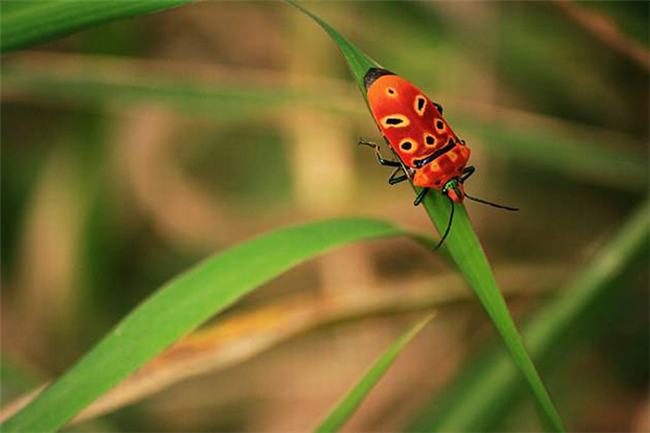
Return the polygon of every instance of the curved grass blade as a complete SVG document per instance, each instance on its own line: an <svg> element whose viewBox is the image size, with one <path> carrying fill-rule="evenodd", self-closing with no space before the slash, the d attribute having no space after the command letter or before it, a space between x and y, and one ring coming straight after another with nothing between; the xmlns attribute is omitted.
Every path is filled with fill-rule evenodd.
<svg viewBox="0 0 650 433"><path fill-rule="evenodd" d="M561 295L545 307L530 322L524 332L530 350L541 363L546 363L557 354L565 353L561 348L568 347L572 338L580 334L579 328L585 329L591 321L599 320L598 315L592 314L599 304L607 301L607 295L619 288L618 280L632 268L647 252L647 244L650 234L650 203L645 202L630 218L612 240L602 247L599 254L564 288L558 291ZM505 354L492 347L489 351L480 354L470 361L459 377L441 394L441 398L426 406L420 415L408 429L413 432L430 431L491 431L516 402L520 383L518 375Z"/></svg>
<svg viewBox="0 0 650 433"><path fill-rule="evenodd" d="M315 431L319 433L326 433L338 431L357 409L375 385L376 385L406 346L431 319L434 315L432 314L419 322L396 340L372 365L364 374L359 381L335 406Z"/></svg>
<svg viewBox="0 0 650 433"><path fill-rule="evenodd" d="M453 227L445 243L447 250L466 280L477 296L510 353L513 361L520 371L534 396L547 427L555 431L565 431L563 423L535 367L524 346L491 270L490 266L474 231L464 206L458 204ZM349 66L366 99L366 95L363 80L369 66L377 64L368 58L365 62L358 59L366 56L321 19L297 5L291 0L286 0L311 17L332 36L346 59L352 58L354 62L348 61ZM432 191L423 202L428 214L440 233L444 231L447 225L449 209L448 201L441 193Z"/></svg>
<svg viewBox="0 0 650 433"><path fill-rule="evenodd" d="M44 42L68 35L82 29L117 19L141 15L179 6L188 3L193 0L140 0L118 1L96 0L90 1L68 0L33 0L24 1L3 2L0 18L0 53L28 47L38 43Z"/></svg>
<svg viewBox="0 0 650 433"><path fill-rule="evenodd" d="M345 59L348 66L365 100L366 98L366 92L363 78L368 70L373 67L381 67L378 63L373 60L348 41L326 22L297 3L292 0L285 0L290 4L317 22L330 36L334 40Z"/></svg>
<svg viewBox="0 0 650 433"><path fill-rule="evenodd" d="M0 427L5 433L30 431L51 432L60 428L79 411L165 348L215 314L220 312L254 289L296 265L330 249L358 241L411 234L388 223L371 219L336 219L281 229L240 244L205 260L163 286L128 315L74 366L28 405Z"/></svg>

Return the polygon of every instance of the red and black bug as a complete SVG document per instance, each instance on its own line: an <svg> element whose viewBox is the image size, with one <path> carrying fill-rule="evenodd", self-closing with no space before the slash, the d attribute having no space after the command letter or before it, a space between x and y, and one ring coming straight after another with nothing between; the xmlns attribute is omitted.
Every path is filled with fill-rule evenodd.
<svg viewBox="0 0 650 433"><path fill-rule="evenodd" d="M387 160L380 154L378 145L361 140L359 144L365 144L375 148L380 164L396 168L389 180L389 184L395 184L411 178L413 185L422 188L415 200L414 205L419 205L431 189L439 190L449 198L451 207L449 223L438 246L440 246L448 234L453 220L454 203L461 203L465 198L508 210L518 210L466 195L462 184L476 171L473 166L467 166L471 151L464 141L459 139L442 116L443 110L442 106L433 102L420 90L408 81L385 69L371 68L366 74L364 79L369 107L376 122L386 141L400 161Z"/></svg>

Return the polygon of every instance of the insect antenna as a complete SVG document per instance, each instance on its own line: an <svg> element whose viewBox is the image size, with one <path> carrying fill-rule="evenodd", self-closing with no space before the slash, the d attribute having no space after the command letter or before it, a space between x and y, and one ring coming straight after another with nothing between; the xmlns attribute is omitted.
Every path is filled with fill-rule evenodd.
<svg viewBox="0 0 650 433"><path fill-rule="evenodd" d="M436 251L441 247L449 233L452 225L454 213L454 203L448 195L451 207L449 220L446 229L439 242L434 249L434 251Z"/></svg>
<svg viewBox="0 0 650 433"><path fill-rule="evenodd" d="M464 196L465 197L473 201L492 206L498 208L507 210L512 211L517 211L520 209L516 208L498 204L484 200L479 198L473 197L465 193Z"/></svg>

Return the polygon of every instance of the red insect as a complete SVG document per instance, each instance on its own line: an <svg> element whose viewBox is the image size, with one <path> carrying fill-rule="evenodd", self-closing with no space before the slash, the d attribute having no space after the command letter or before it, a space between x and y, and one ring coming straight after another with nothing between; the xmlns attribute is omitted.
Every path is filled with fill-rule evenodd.
<svg viewBox="0 0 650 433"><path fill-rule="evenodd" d="M419 205L431 189L439 190L450 199L451 208L449 224L438 246L440 246L449 232L453 218L454 202L461 203L466 198L509 210L517 209L499 205L469 196L464 191L463 184L476 170L467 164L471 152L463 140L459 139L442 116L443 109L440 105L431 101L422 91L406 80L384 69L372 68L366 73L364 78L368 102L374 118L386 141L400 161L391 161L383 158L379 152L379 146L362 140L359 144L365 144L375 148L380 164L396 168L389 180L389 184L395 184L411 178L414 185L422 188L415 200L414 205Z"/></svg>

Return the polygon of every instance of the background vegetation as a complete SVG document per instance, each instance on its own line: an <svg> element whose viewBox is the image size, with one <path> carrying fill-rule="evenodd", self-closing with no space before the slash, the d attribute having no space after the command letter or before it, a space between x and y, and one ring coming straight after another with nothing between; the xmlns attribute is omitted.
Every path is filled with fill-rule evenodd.
<svg viewBox="0 0 650 433"><path fill-rule="evenodd" d="M204 2L152 15L108 23L46 45L2 56L2 404L61 374L152 290L206 256L276 227L337 216L374 216L417 231L429 232L431 223L422 210L411 208L412 192L408 187L389 187L369 151L354 147L359 136L377 140L378 134L334 44L308 19L283 3ZM451 125L470 144L478 171L466 187L476 195L518 205L523 211L513 215L469 203L467 207L518 322L527 324L526 342L539 361L562 416L571 430L648 430L647 206L638 209L647 194L648 130L648 3L426 3L356 3L307 4L383 65L411 79L444 106ZM291 270L231 308L225 316L181 341L84 412L71 431L252 430L282 431L311 429L375 358L413 322L413 313L438 307L435 319L409 346L346 427L352 430L530 430L540 428L528 394L520 394L518 376L510 374L489 322L451 267L412 242L398 238L346 247ZM23 6L3 3L6 14Z"/></svg>

